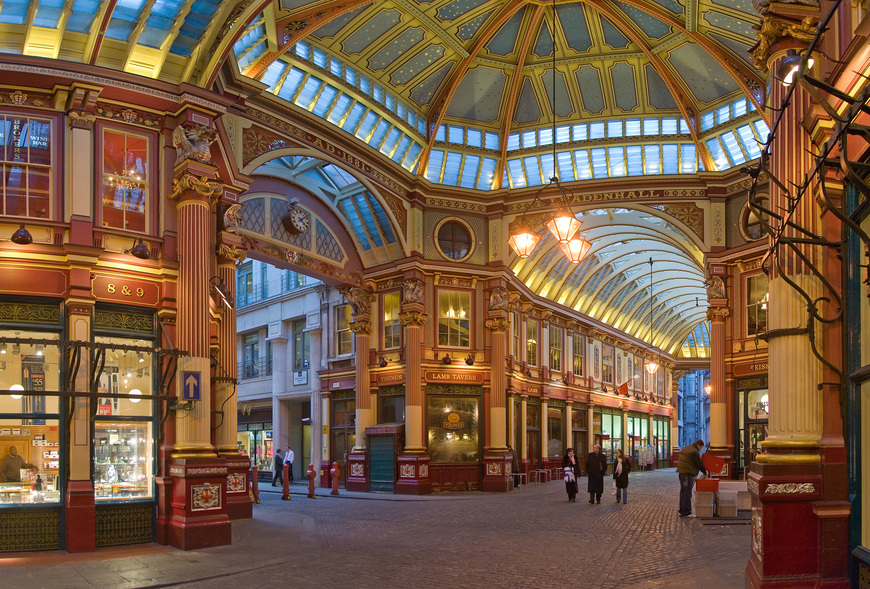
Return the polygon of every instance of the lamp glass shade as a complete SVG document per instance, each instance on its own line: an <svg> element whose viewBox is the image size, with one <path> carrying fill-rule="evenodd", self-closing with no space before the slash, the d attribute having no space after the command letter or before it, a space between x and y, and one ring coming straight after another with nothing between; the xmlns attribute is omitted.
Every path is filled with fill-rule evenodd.
<svg viewBox="0 0 870 589"><path fill-rule="evenodd" d="M528 258L541 238L540 236L532 232L527 225L520 225L510 236L508 242L516 254L521 258Z"/></svg>
<svg viewBox="0 0 870 589"><path fill-rule="evenodd" d="M657 371L659 367L659 364L653 361L649 361L645 366L646 371L651 375L654 375Z"/></svg>
<svg viewBox="0 0 870 589"><path fill-rule="evenodd" d="M559 245L569 262L573 264L579 264L591 247L591 243L585 240L582 236L578 236L565 243L560 243Z"/></svg>
<svg viewBox="0 0 870 589"><path fill-rule="evenodd" d="M10 388L9 390L22 391L24 390L23 386L19 384L13 384ZM14 394L10 395L12 399L20 399L24 396L23 395L17 394Z"/></svg>
<svg viewBox="0 0 870 589"><path fill-rule="evenodd" d="M580 228L581 222L575 218L571 211L563 207L559 209L554 217L547 223L547 227L559 243L568 243Z"/></svg>
<svg viewBox="0 0 870 589"><path fill-rule="evenodd" d="M20 224L20 228L13 233L9 240L18 245L30 245L33 241L32 235L26 229L24 223Z"/></svg>
<svg viewBox="0 0 870 589"><path fill-rule="evenodd" d="M129 399L131 403L138 403L142 400L139 398L142 394L141 390L137 389L131 389L128 394L130 395L130 399Z"/></svg>

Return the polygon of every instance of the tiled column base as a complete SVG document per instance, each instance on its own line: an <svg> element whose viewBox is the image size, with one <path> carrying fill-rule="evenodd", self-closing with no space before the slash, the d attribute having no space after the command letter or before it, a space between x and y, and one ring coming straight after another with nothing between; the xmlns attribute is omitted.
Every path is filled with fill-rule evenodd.
<svg viewBox="0 0 870 589"><path fill-rule="evenodd" d="M498 452L488 453L484 453L484 475L482 483L482 490L486 492L509 492L513 490L513 477L511 476L512 462L512 455L508 452Z"/></svg>
<svg viewBox="0 0 870 589"><path fill-rule="evenodd" d="M428 454L422 453L403 453L398 456L398 480L395 489L396 494L420 495L431 493L432 488L431 481L429 477L429 465L430 459Z"/></svg>
<svg viewBox="0 0 870 589"><path fill-rule="evenodd" d="M227 513L227 479L228 471L225 460L220 458L177 458L172 460L169 473L173 480L169 541L170 545L183 550L190 550L231 544L231 523Z"/></svg>
<svg viewBox="0 0 870 589"><path fill-rule="evenodd" d="M242 457L226 457L227 475L226 484L227 488L226 501L228 517L232 520L239 519L251 519L253 514L253 504L248 493L248 481L250 465L250 459Z"/></svg>
<svg viewBox="0 0 870 589"><path fill-rule="evenodd" d="M366 455L363 453L353 453L348 456L348 461L349 471L346 486L348 491L368 492L368 487L366 476Z"/></svg>
<svg viewBox="0 0 870 589"><path fill-rule="evenodd" d="M67 487L65 499L65 545L66 551L71 553L84 552L91 552L95 550L95 524L96 520L94 490L91 480L84 481L70 481Z"/></svg>

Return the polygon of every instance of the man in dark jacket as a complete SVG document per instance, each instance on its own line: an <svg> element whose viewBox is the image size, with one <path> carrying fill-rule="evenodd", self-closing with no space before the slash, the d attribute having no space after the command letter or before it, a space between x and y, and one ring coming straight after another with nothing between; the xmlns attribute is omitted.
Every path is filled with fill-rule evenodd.
<svg viewBox="0 0 870 589"><path fill-rule="evenodd" d="M601 496L603 492L603 479L607 470L607 463L606 456L601 451L600 444L594 444L592 452L587 455L586 460L586 468L588 480L587 489L590 496L589 503L600 503Z"/></svg>
<svg viewBox="0 0 870 589"><path fill-rule="evenodd" d="M700 456L700 450L704 447L704 443L700 438L692 444L688 445L681 449L677 470L680 482L680 496L679 513L681 517L695 517L691 512L691 499L695 478L699 472L707 473L706 469Z"/></svg>
<svg viewBox="0 0 870 589"><path fill-rule="evenodd" d="M278 449L274 457L273 466L273 474L272 487L276 486L276 482L280 480L282 487L284 483L283 472L283 458L282 453L280 449Z"/></svg>

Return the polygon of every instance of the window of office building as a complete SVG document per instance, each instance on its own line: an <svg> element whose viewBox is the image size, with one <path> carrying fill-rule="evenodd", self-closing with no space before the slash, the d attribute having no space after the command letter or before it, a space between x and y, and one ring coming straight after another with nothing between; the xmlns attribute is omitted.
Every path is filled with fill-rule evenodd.
<svg viewBox="0 0 870 589"><path fill-rule="evenodd" d="M310 338L308 332L305 331L306 324L305 320L298 320L293 323L294 337L294 370L298 371L306 369L309 365L310 349Z"/></svg>

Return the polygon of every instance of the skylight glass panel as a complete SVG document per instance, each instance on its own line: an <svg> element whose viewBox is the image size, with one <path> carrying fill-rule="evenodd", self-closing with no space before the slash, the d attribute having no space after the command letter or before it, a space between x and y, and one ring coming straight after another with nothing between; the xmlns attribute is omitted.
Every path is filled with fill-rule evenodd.
<svg viewBox="0 0 870 589"><path fill-rule="evenodd" d="M692 134L689 126L685 119L680 119L680 134L688 135Z"/></svg>
<svg viewBox="0 0 870 589"><path fill-rule="evenodd" d="M737 139L733 132L730 131L721 135L721 138L727 152L732 162L732 165L736 165L745 163L746 159L741 149Z"/></svg>
<svg viewBox="0 0 870 589"><path fill-rule="evenodd" d="M643 134L647 136L652 135L659 135L659 118L645 118L643 121Z"/></svg>
<svg viewBox="0 0 870 589"><path fill-rule="evenodd" d="M633 137L641 135L641 123L640 119L627 119L625 122L625 137Z"/></svg>
<svg viewBox="0 0 870 589"><path fill-rule="evenodd" d="M446 141L446 125L441 124L438 128L436 132L435 139L437 141L442 141L442 142Z"/></svg>
<svg viewBox="0 0 870 589"><path fill-rule="evenodd" d="M428 181L435 183L440 182L441 170L444 159L444 152L440 150L432 150L430 153L429 159L425 176Z"/></svg>
<svg viewBox="0 0 870 589"><path fill-rule="evenodd" d="M664 144L661 146L662 154L663 174L679 174L679 157L678 146L675 144Z"/></svg>
<svg viewBox="0 0 870 589"><path fill-rule="evenodd" d="M339 202L339 206L353 229L359 243L363 250L371 250L371 244L362 227L356 208L350 203L350 199L345 199Z"/></svg>
<svg viewBox="0 0 870 589"><path fill-rule="evenodd" d="M343 169L333 164L326 164L321 168L325 174L329 176L334 184L338 187L344 187L354 183L358 180Z"/></svg>
<svg viewBox="0 0 870 589"><path fill-rule="evenodd" d="M681 173L695 173L697 170L697 161L696 148L694 144L682 144L680 147L680 169Z"/></svg>
<svg viewBox="0 0 870 589"><path fill-rule="evenodd" d="M334 75L339 78L343 78L343 66L342 62L334 58L329 60L329 71Z"/></svg>
<svg viewBox="0 0 870 589"><path fill-rule="evenodd" d="M626 170L625 157L623 147L620 146L616 147L608 147L608 153L610 168L610 175L613 177L620 177L626 175Z"/></svg>
<svg viewBox="0 0 870 589"><path fill-rule="evenodd" d="M507 165L508 174L511 187L515 188L527 186L521 161L518 158L513 160L508 160Z"/></svg>
<svg viewBox="0 0 870 589"><path fill-rule="evenodd" d="M469 128L467 130L467 144L471 146L478 147L482 147L483 132L479 129Z"/></svg>
<svg viewBox="0 0 870 589"><path fill-rule="evenodd" d="M404 102L398 101L396 105L396 113L400 118L404 119L407 117L408 111L407 107Z"/></svg>
<svg viewBox="0 0 870 589"><path fill-rule="evenodd" d="M357 137L364 141L366 141L380 118L374 111L369 110L366 114L356 133Z"/></svg>
<svg viewBox="0 0 870 589"><path fill-rule="evenodd" d="M558 168L559 172L559 177L563 182L567 182L575 180L575 178L572 160L572 156L571 152L559 152L557 155Z"/></svg>
<svg viewBox="0 0 870 589"><path fill-rule="evenodd" d="M374 83L373 86L372 97L377 101L383 104L385 100L385 95L383 87L376 83Z"/></svg>
<svg viewBox="0 0 870 589"><path fill-rule="evenodd" d="M491 132L485 132L485 141L484 146L486 149L497 150L499 149L499 135L495 133Z"/></svg>
<svg viewBox="0 0 870 589"><path fill-rule="evenodd" d="M730 120L730 105L726 104L726 105L721 106L716 109L716 125L722 124Z"/></svg>
<svg viewBox="0 0 870 589"><path fill-rule="evenodd" d="M717 171L720 171L728 168L729 164L728 159L717 138L709 139L705 142L710 153Z"/></svg>
<svg viewBox="0 0 870 589"><path fill-rule="evenodd" d="M376 246L382 246L383 242L378 231L378 226L375 222L372 209L367 198L368 194L364 192L353 196L356 202L362 222L364 223L367 233Z"/></svg>
<svg viewBox="0 0 870 589"><path fill-rule="evenodd" d="M756 108L752 101L748 100L746 101L747 105L747 110L748 112L752 112L756 110Z"/></svg>
<svg viewBox="0 0 870 589"><path fill-rule="evenodd" d="M405 158L402 162L402 166L410 171L414 171L416 165L423 148L420 144L413 143Z"/></svg>
<svg viewBox="0 0 870 589"><path fill-rule="evenodd" d="M757 133L762 144L766 144L768 140L769 134L769 129L764 120L762 118L757 120L752 123Z"/></svg>
<svg viewBox="0 0 870 589"><path fill-rule="evenodd" d="M605 138L605 122L594 122L589 124L589 138L593 140L597 139L601 139Z"/></svg>
<svg viewBox="0 0 870 589"><path fill-rule="evenodd" d="M480 157L473 155L467 155L466 154L459 186L466 188L475 188L478 173L480 165Z"/></svg>
<svg viewBox="0 0 870 589"><path fill-rule="evenodd" d="M330 112L327 118L330 122L336 125L339 125L346 112L347 112L354 100L349 96L345 94L341 94L336 101L334 106Z"/></svg>
<svg viewBox="0 0 870 589"><path fill-rule="evenodd" d="M344 77L346 82L355 87L357 86L359 79L358 74L356 70L349 66L345 66L345 73Z"/></svg>
<svg viewBox="0 0 870 589"><path fill-rule="evenodd" d="M369 205L365 212L369 213L374 213L377 223L377 227L388 243L395 243L395 237L385 210L377 200L370 192L366 191L365 193L366 201Z"/></svg>
<svg viewBox="0 0 870 589"><path fill-rule="evenodd" d="M448 152L446 158L442 183L451 186L456 186L458 183L462 160L462 154L453 152Z"/></svg>
<svg viewBox="0 0 870 589"><path fill-rule="evenodd" d="M368 141L369 145L375 147L379 147L382 142L391 128L391 124L385 119L381 118L371 137Z"/></svg>
<svg viewBox="0 0 870 589"><path fill-rule="evenodd" d="M494 174L496 167L496 160L492 158L484 158L481 167L477 187L480 190L491 190L494 178Z"/></svg>
<svg viewBox="0 0 870 589"><path fill-rule="evenodd" d="M392 127L383 144L380 149L383 154L390 156L393 152L393 151L403 134L397 127Z"/></svg>
<svg viewBox="0 0 870 589"><path fill-rule="evenodd" d="M619 119L607 121L607 136L611 138L622 137L623 135L623 121Z"/></svg>
<svg viewBox="0 0 870 589"><path fill-rule="evenodd" d="M526 131L522 133L522 147L524 148L533 147L537 145L537 139L535 131Z"/></svg>
<svg viewBox="0 0 870 589"><path fill-rule="evenodd" d="M324 69L328 68L327 67L328 61L328 57L326 53L320 48L315 46L313 48L311 61L316 65Z"/></svg>
<svg viewBox="0 0 870 589"><path fill-rule="evenodd" d="M747 99L740 99L732 102L732 109L733 117L736 118L745 115L747 112L746 103L747 105Z"/></svg>
<svg viewBox="0 0 870 589"><path fill-rule="evenodd" d="M582 141L588 139L588 131L587 126L584 122L583 124L576 124L572 126L572 133L573 141Z"/></svg>
<svg viewBox="0 0 870 589"><path fill-rule="evenodd" d="M715 118L715 114L712 110L701 115L701 130L704 131L711 129L714 125Z"/></svg>
<svg viewBox="0 0 870 589"><path fill-rule="evenodd" d="M320 94L312 110L312 113L319 117L323 118L332 104L333 101L338 93L337 89L331 86L327 85Z"/></svg>
<svg viewBox="0 0 870 589"><path fill-rule="evenodd" d="M661 133L664 135L672 135L677 134L677 119L674 117L663 117L661 120Z"/></svg>
<svg viewBox="0 0 870 589"><path fill-rule="evenodd" d="M451 143L458 144L464 144L464 128L460 126L450 125L447 132L447 141Z"/></svg>
<svg viewBox="0 0 870 589"><path fill-rule="evenodd" d="M540 157L541 174L544 178L546 184L554 174L557 174L557 170L554 169L554 159L552 153L542 154Z"/></svg>
<svg viewBox="0 0 870 589"><path fill-rule="evenodd" d="M529 186L540 185L546 183L542 176L542 170L540 165L536 156L528 156L522 159L525 169L525 175Z"/></svg>
<svg viewBox="0 0 870 589"><path fill-rule="evenodd" d="M272 91L276 83L281 77L289 65L281 60L277 60L268 66L268 67L262 78L262 82Z"/></svg>
<svg viewBox="0 0 870 589"><path fill-rule="evenodd" d="M511 133L508 138L507 149L509 151L519 149L520 145L520 138L518 133Z"/></svg>
<svg viewBox="0 0 870 589"><path fill-rule="evenodd" d="M366 107L359 103L355 103L352 108L343 125L342 124L342 129L350 133L354 132L366 111Z"/></svg>
<svg viewBox="0 0 870 589"><path fill-rule="evenodd" d="M659 145L644 145L645 174L650 175L661 174L661 165L659 153L660 151Z"/></svg>
<svg viewBox="0 0 870 589"><path fill-rule="evenodd" d="M627 172L628 176L638 176L643 175L643 167L642 148L638 145L626 146Z"/></svg>
<svg viewBox="0 0 870 589"><path fill-rule="evenodd" d="M539 130L539 145L553 145L553 130L550 128L544 128Z"/></svg>
<svg viewBox="0 0 870 589"><path fill-rule="evenodd" d="M571 141L571 131L570 126L564 125L556 128L556 143L563 143Z"/></svg>
<svg viewBox="0 0 870 589"><path fill-rule="evenodd" d="M313 77L309 77L295 101L297 105L303 108L308 109L323 84L320 80Z"/></svg>
<svg viewBox="0 0 870 589"><path fill-rule="evenodd" d="M371 80L367 76L360 74L359 79L359 86L360 90L368 94L371 94Z"/></svg>
<svg viewBox="0 0 870 589"><path fill-rule="evenodd" d="M608 176L606 150L603 148L595 148L590 150L591 154L592 163L593 177L597 179L600 178L607 178Z"/></svg>
<svg viewBox="0 0 870 589"><path fill-rule="evenodd" d="M305 73L301 70L295 67L290 69L277 95L289 101L295 96L300 85L305 77Z"/></svg>
<svg viewBox="0 0 870 589"><path fill-rule="evenodd" d="M310 56L310 52L311 46L306 42L302 41L298 41L295 46L295 51L298 56L306 60L308 60Z"/></svg>
<svg viewBox="0 0 870 589"><path fill-rule="evenodd" d="M749 125L744 125L737 128L736 131L740 139L741 143L751 159L759 158L761 154L761 148L755 138Z"/></svg>
<svg viewBox="0 0 870 589"><path fill-rule="evenodd" d="M386 93L385 105L390 111L395 112L396 110L396 96L391 93Z"/></svg>
<svg viewBox="0 0 870 589"><path fill-rule="evenodd" d="M588 150L574 150L574 156L577 179L582 180L591 179L592 175L589 157Z"/></svg>

